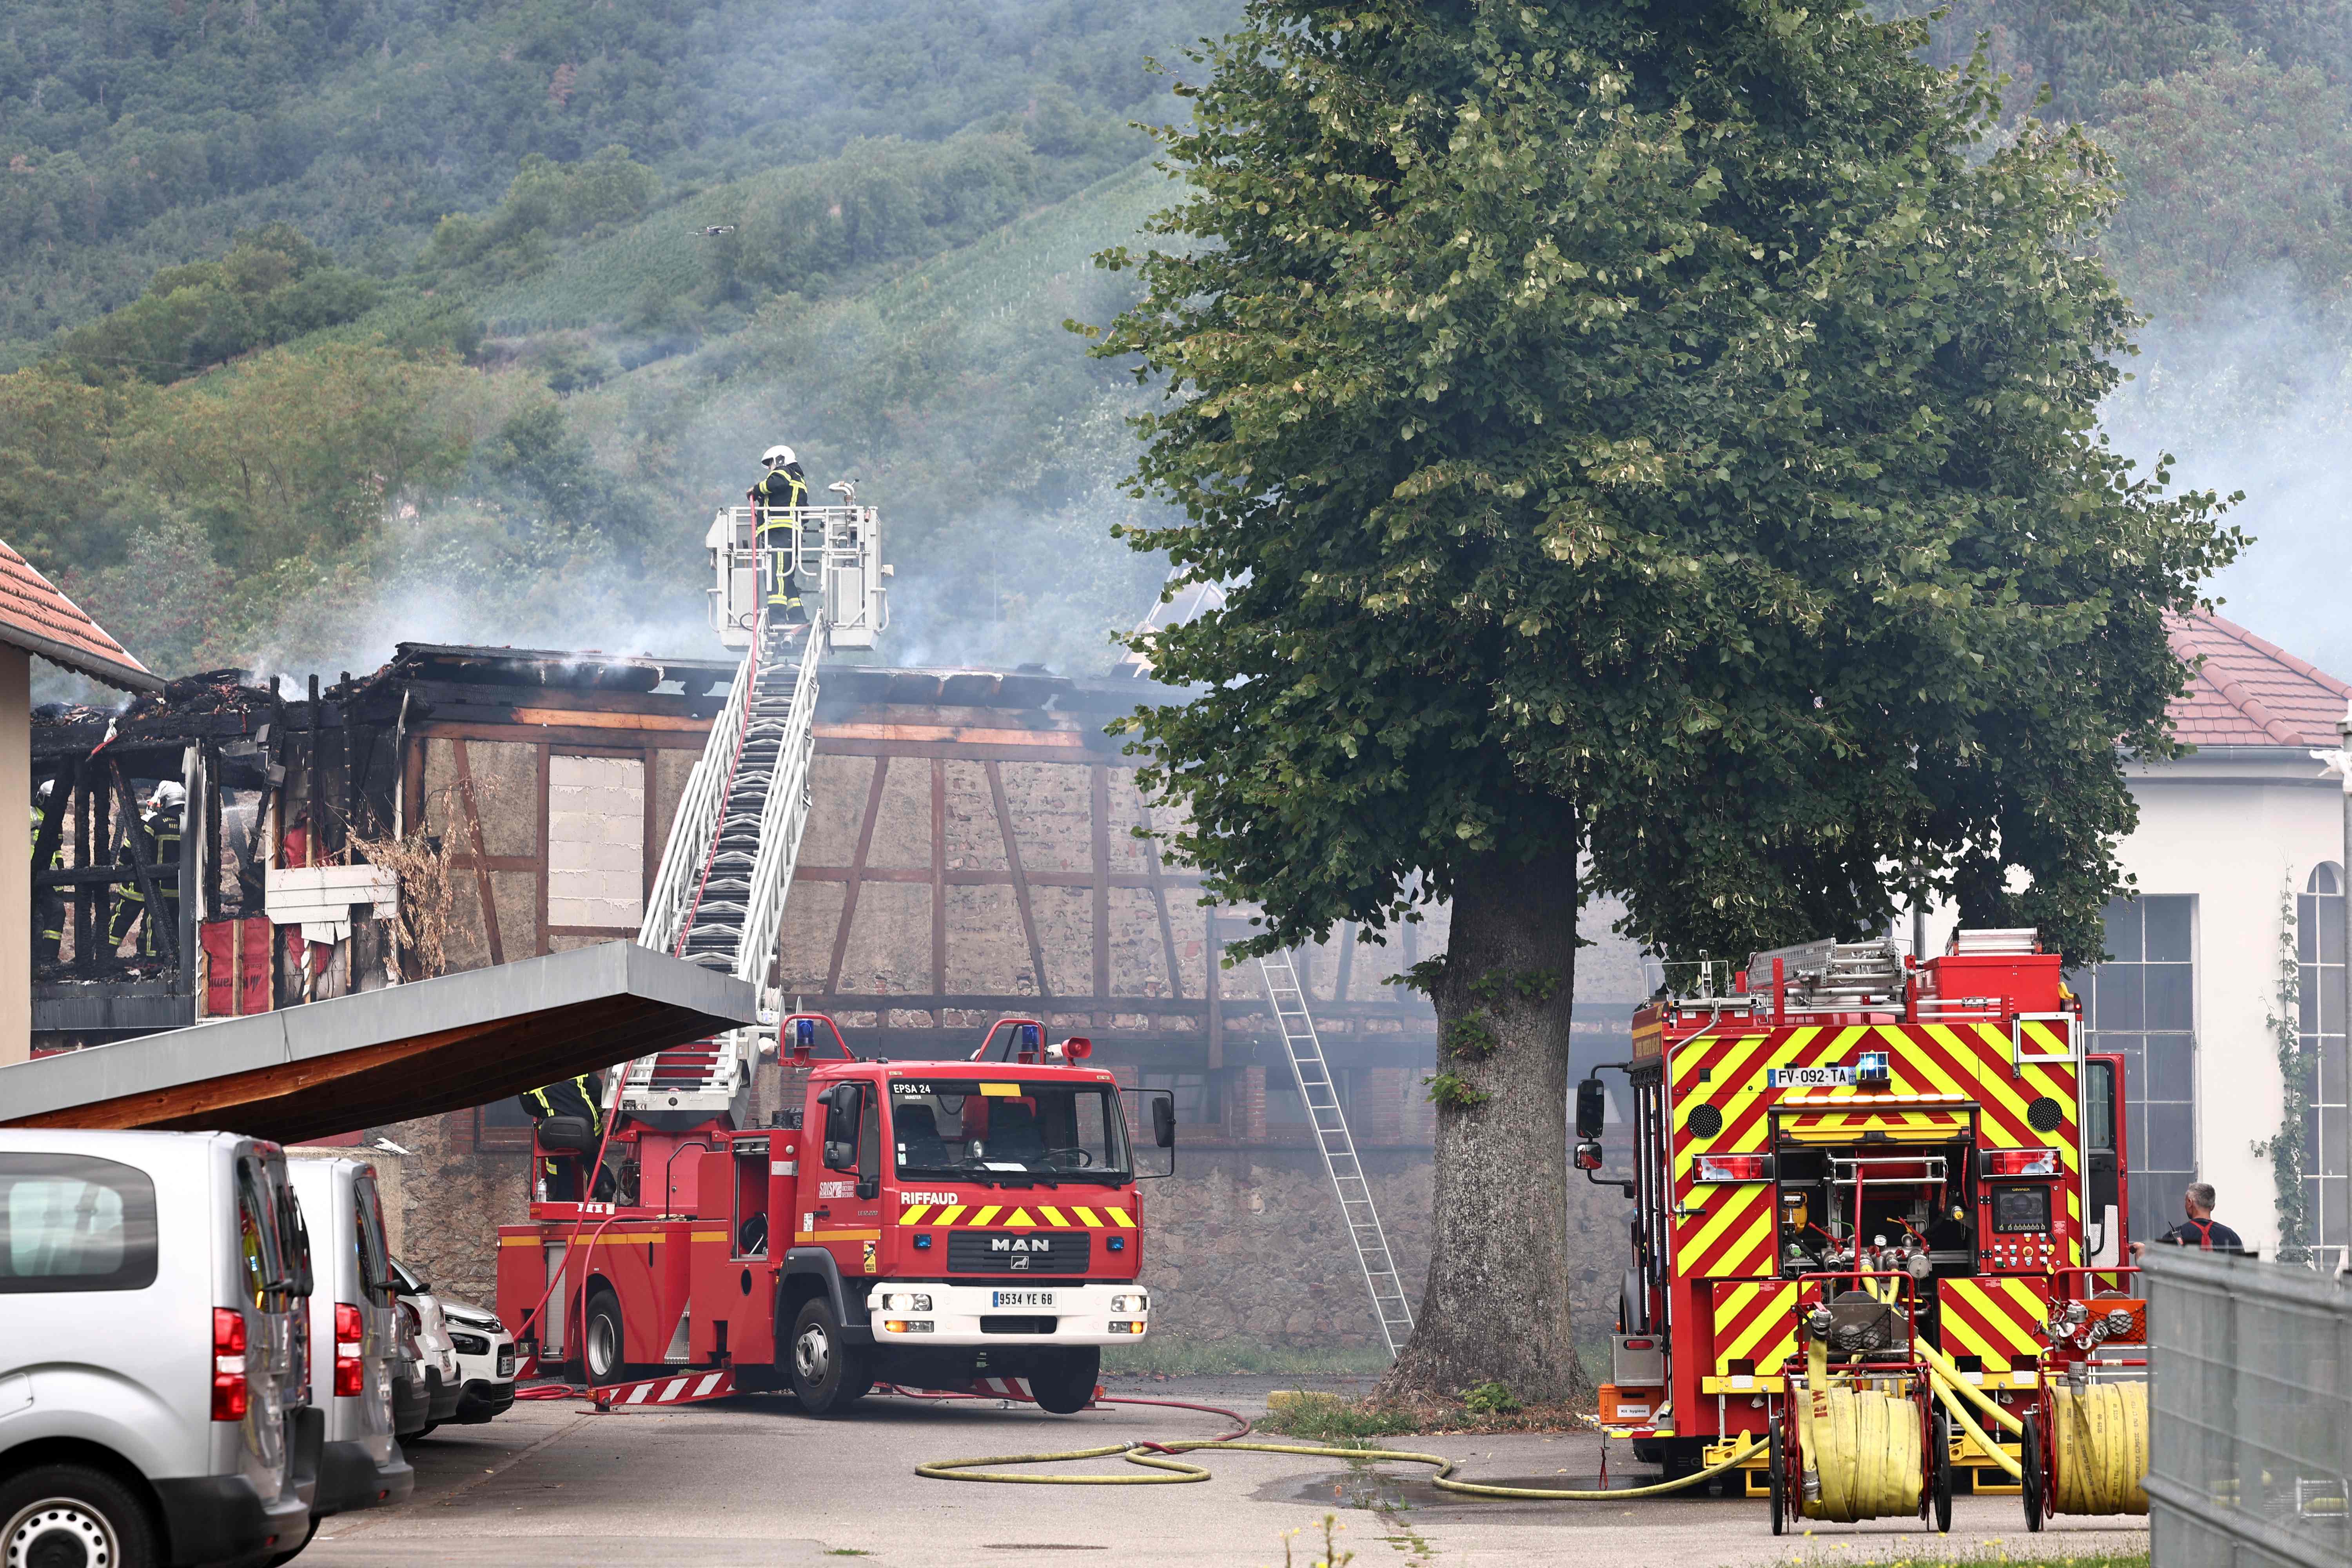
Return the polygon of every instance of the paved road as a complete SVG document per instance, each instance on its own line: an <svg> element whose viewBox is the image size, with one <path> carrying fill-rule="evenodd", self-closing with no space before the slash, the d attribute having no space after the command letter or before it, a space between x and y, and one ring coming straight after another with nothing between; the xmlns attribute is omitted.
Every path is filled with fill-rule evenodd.
<svg viewBox="0 0 2352 1568"><path fill-rule="evenodd" d="M748 1396L669 1413L592 1414L575 1403L528 1403L487 1426L448 1428L414 1449L417 1495L405 1506L329 1521L303 1568L471 1568L471 1564L831 1564L866 1555L880 1568L1034 1568L1104 1552L1134 1563L1243 1568L1282 1563L1286 1532L1319 1545L1319 1520L1336 1511L1359 1564L1521 1566L1536 1555L1602 1553L1612 1568L1759 1564L1808 1559L1853 1563L2025 1545L2014 1498L1960 1499L1953 1534L1940 1543L1914 1523L1818 1527L1811 1541L1774 1541L1761 1502L1683 1497L1616 1503L1517 1503L1457 1500L1426 1486L1420 1467L1392 1467L1393 1476L1321 1458L1234 1453L1208 1457L1217 1479L1194 1486L1039 1488L949 1484L913 1476L918 1461L1214 1434L1216 1419L1177 1410L1120 1407L1064 1418L989 1405L870 1400L854 1419L815 1423L784 1396ZM1455 1458L1466 1478L1571 1486L1591 1483L1598 1439L1580 1435L1391 1439ZM1268 1389L1297 1379L1190 1379L1113 1384L1114 1394L1202 1401L1257 1414ZM2054 1523L2032 1546L2051 1554L2146 1550L2137 1521L2086 1520ZM1119 1461L1104 1458L1065 1469L1118 1471Z"/></svg>

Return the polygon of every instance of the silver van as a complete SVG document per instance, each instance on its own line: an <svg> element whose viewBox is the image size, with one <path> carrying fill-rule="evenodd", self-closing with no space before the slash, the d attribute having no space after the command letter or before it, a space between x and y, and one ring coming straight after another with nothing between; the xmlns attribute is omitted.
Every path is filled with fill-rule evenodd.
<svg viewBox="0 0 2352 1568"><path fill-rule="evenodd" d="M310 1339L313 1347L312 1401L324 1414L324 1438L313 1509L316 1518L404 1500L413 1490L414 1473L394 1438L392 1379L396 1351L393 1274L375 1173L367 1163L348 1158L300 1158L289 1163L293 1186L309 1226L314 1285L310 1302Z"/></svg>
<svg viewBox="0 0 2352 1568"><path fill-rule="evenodd" d="M290 1556L307 1538L323 1422L306 1404L301 1296L309 1268L299 1215L277 1145L232 1134L0 1130L0 1563L103 1563L109 1568L257 1563Z"/></svg>

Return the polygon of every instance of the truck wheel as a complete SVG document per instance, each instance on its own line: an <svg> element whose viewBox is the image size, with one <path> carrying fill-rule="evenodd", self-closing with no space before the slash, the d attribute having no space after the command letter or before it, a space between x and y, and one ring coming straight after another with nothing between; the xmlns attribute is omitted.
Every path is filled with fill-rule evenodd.
<svg viewBox="0 0 2352 1568"><path fill-rule="evenodd" d="M51 1464L33 1467L0 1484L0 1561L8 1563L103 1563L108 1568L154 1568L159 1561L154 1526L142 1500L122 1482L102 1470L77 1465Z"/></svg>
<svg viewBox="0 0 2352 1568"><path fill-rule="evenodd" d="M1081 1411L1090 1403L1099 1377L1100 1348L1091 1346L1045 1353L1027 1376L1032 1392L1041 1408L1055 1414L1073 1414Z"/></svg>
<svg viewBox="0 0 2352 1568"><path fill-rule="evenodd" d="M617 1298L609 1290L599 1290L590 1298L583 1331L583 1356L584 1375L591 1385L603 1386L623 1382L625 1375L624 1320Z"/></svg>
<svg viewBox="0 0 2352 1568"><path fill-rule="evenodd" d="M822 1295L804 1303L796 1318L786 1352L789 1384L805 1412L817 1417L842 1413L872 1386L864 1350L847 1344L830 1303Z"/></svg>
<svg viewBox="0 0 2352 1568"><path fill-rule="evenodd" d="M1948 1533L1951 1527L1953 1501L1953 1472L1949 1423L1946 1415L1939 1411L1933 1418L1932 1430L1934 1489L1932 1500L1934 1527L1940 1533Z"/></svg>

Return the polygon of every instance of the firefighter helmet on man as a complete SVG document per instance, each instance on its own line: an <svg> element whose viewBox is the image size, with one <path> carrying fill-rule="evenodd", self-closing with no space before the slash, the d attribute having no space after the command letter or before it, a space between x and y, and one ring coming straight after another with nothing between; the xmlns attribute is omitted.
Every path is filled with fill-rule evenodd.
<svg viewBox="0 0 2352 1568"><path fill-rule="evenodd" d="M788 445L775 445L762 454L761 463L772 468L793 464L796 461L795 454Z"/></svg>

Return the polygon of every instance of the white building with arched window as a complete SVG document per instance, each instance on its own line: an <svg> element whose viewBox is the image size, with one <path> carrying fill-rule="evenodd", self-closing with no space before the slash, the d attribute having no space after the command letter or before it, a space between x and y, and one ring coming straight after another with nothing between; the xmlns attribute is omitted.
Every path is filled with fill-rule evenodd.
<svg viewBox="0 0 2352 1568"><path fill-rule="evenodd" d="M2341 1246L2347 1240L2342 787L2308 753L2340 744L2336 725L2352 700L2351 686L2221 617L2202 615L2175 626L2175 648L2203 665L2174 712L2178 734L2197 750L2172 763L2126 764L2141 820L2119 853L2137 895L2108 908L2108 963L2077 979L2096 1049L2126 1056L2133 1236L2146 1239L2180 1220L2180 1188L2200 1179L2219 1188L2218 1216L2269 1257L2282 1243L2278 1183L2269 1151L2290 1108L2282 1052L2300 1070L2305 1243Z"/></svg>

